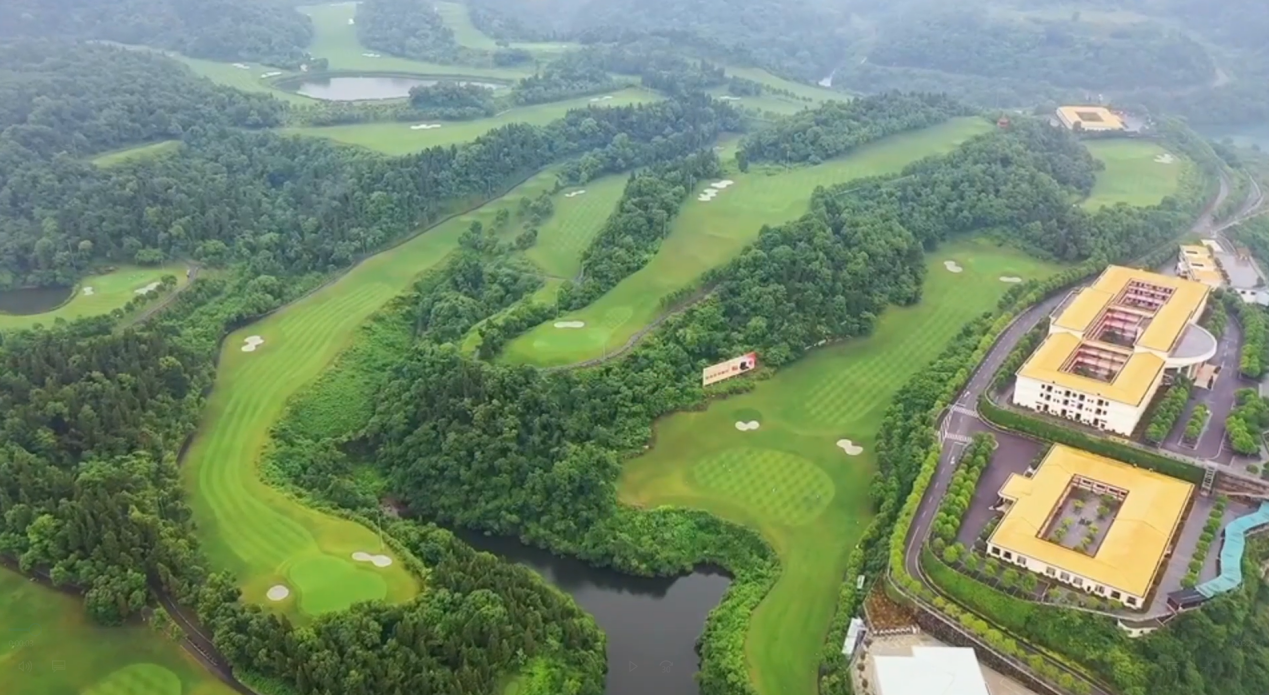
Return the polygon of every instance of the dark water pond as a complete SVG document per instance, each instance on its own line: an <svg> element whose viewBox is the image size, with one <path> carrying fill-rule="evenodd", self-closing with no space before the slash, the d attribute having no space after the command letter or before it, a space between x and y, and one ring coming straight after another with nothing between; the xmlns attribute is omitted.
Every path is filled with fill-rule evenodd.
<svg viewBox="0 0 1269 695"><path fill-rule="evenodd" d="M332 101L355 101L391 99L408 97L411 88L418 86L432 86L438 84L439 80L399 76L334 76L306 78L294 88L297 93L314 98ZM455 81L459 84L481 86L496 90L500 85L475 81Z"/></svg>
<svg viewBox="0 0 1269 695"><path fill-rule="evenodd" d="M68 300L73 292L73 287L49 287L45 288L30 288L4 291L0 291L0 313L15 315L28 315L44 313L55 309Z"/></svg>
<svg viewBox="0 0 1269 695"><path fill-rule="evenodd" d="M556 557L544 551L529 547L512 538L492 538L460 531L459 537L476 548L534 569L553 585L571 595L581 607L593 616L608 638L608 660L607 695L699 695L694 677L699 665L695 645L708 614L719 602L731 580L717 571L699 571L684 577L665 579L640 578L591 567L579 561Z"/></svg>

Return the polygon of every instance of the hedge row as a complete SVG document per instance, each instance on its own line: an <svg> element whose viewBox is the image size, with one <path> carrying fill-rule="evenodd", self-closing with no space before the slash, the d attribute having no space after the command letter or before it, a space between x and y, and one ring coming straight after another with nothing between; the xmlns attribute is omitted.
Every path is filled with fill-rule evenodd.
<svg viewBox="0 0 1269 695"><path fill-rule="evenodd" d="M998 407L985 394L979 401L978 409L981 416L992 424L1042 440L1066 445L1198 484L1202 482L1205 473L1199 467L1149 451L1115 441L1094 436L1046 422L1038 418Z"/></svg>
<svg viewBox="0 0 1269 695"><path fill-rule="evenodd" d="M990 463L996 447L995 437L989 433L980 433L975 435L971 444L964 450L958 462L957 469L940 505L932 527L932 534L947 544L952 543L956 538L961 523L970 504L981 473Z"/></svg>
<svg viewBox="0 0 1269 695"><path fill-rule="evenodd" d="M1197 441L1205 425L1210 414L1208 406L1204 404L1199 404L1191 414L1186 426L1183 437L1186 442L1193 443Z"/></svg>
<svg viewBox="0 0 1269 695"><path fill-rule="evenodd" d="M1220 496L1210 513L1199 540L1191 557L1187 573L1182 581L1182 586L1188 589L1196 586L1211 544L1219 533L1222 517L1229 501L1225 496Z"/></svg>
<svg viewBox="0 0 1269 695"><path fill-rule="evenodd" d="M1165 440L1180 417L1189 398L1191 391L1191 382L1185 379L1179 379L1168 388L1165 395L1159 402L1150 420L1145 433L1145 439L1152 444L1158 444Z"/></svg>

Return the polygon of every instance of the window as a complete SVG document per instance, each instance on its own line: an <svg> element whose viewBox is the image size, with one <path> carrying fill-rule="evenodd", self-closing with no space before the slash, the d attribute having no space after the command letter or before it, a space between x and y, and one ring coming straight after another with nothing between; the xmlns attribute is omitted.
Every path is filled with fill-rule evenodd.
<svg viewBox="0 0 1269 695"><path fill-rule="evenodd" d="M1129 596L1126 600L1126 603L1131 606L1136 606L1140 603L1137 598Z"/></svg>
<svg viewBox="0 0 1269 695"><path fill-rule="evenodd" d="M1075 586L1083 586L1083 578L1078 576L1074 576L1074 582Z"/></svg>
<svg viewBox="0 0 1269 695"><path fill-rule="evenodd" d="M1005 559L1013 559L1013 554L1009 551L1005 551L1003 555Z"/></svg>
<svg viewBox="0 0 1269 695"><path fill-rule="evenodd" d="M1070 577L1069 573L1065 572L1061 572L1059 579L1062 581L1070 581Z"/></svg>
<svg viewBox="0 0 1269 695"><path fill-rule="evenodd" d="M1122 598L1122 596L1120 592L1112 589L1111 593L1111 597L1114 599L1118 600Z"/></svg>
<svg viewBox="0 0 1269 695"><path fill-rule="evenodd" d="M1056 576L1056 570L1052 567L1046 567L1045 571L1046 575L1051 576Z"/></svg>

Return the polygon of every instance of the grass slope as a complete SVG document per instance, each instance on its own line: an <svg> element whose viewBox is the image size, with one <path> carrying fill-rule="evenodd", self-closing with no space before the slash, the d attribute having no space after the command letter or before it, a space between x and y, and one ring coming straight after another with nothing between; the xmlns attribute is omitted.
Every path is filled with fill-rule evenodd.
<svg viewBox="0 0 1269 695"><path fill-rule="evenodd" d="M88 623L81 600L39 585L7 569L0 569L0 684L4 693L40 695L68 694L97 695L231 695L234 691L219 682L191 659L175 643L146 627L103 628Z"/></svg>
<svg viewBox="0 0 1269 695"><path fill-rule="evenodd" d="M781 114L792 114L830 100L849 100L850 96L845 93L813 85L787 80L759 68L731 66L727 65L725 70L729 76L737 76L758 82L771 89L793 94L777 93L770 91L756 97L748 96L732 100L726 86L709 90L712 95L731 101L736 106Z"/></svg>
<svg viewBox="0 0 1269 695"><path fill-rule="evenodd" d="M510 343L503 354L508 361L547 366L572 364L618 349L663 311L661 299L694 281L704 272L729 261L756 238L762 225L774 225L793 220L806 211L813 189L862 177L897 172L905 165L927 155L948 151L970 137L991 128L982 119L963 118L917 132L895 136L856 150L851 155L816 166L792 168L754 167L746 175L733 171L726 175L737 183L706 204L690 196L658 253L649 264L617 285L593 304L558 319L585 322L585 329L555 329L552 322L541 325Z"/></svg>
<svg viewBox="0 0 1269 695"><path fill-rule="evenodd" d="M286 133L322 137L395 155L411 153L430 147L468 142L493 129L512 123L524 123L534 125L545 125L564 116L567 111L593 105L591 98L584 98L528 106L511 109L492 117L468 121L446 122L439 129L411 130L411 123L391 122L379 122L325 127L304 127L284 129ZM613 99L602 102L604 106L619 106L654 101L661 98L653 92L639 88L630 88L612 93Z"/></svg>
<svg viewBox="0 0 1269 695"><path fill-rule="evenodd" d="M441 75L458 72L464 75L514 80L532 74L533 66L507 68L446 65L419 61L389 55L364 47L358 40L355 26L348 22L356 16L356 3L335 4L307 6L298 8L312 19L315 33L309 52L316 58L326 58L329 62L329 69L344 71L391 71L432 75ZM370 58L366 53L382 55Z"/></svg>
<svg viewBox="0 0 1269 695"><path fill-rule="evenodd" d="M479 50L492 51L499 49L496 40L480 31L472 22L466 5L456 2L437 2L435 6L445 25L454 31L455 39L460 45ZM541 43L525 42L510 42L509 47L531 51L539 59L549 59L567 51L579 47L579 44L564 42L545 42Z"/></svg>
<svg viewBox="0 0 1269 695"><path fill-rule="evenodd" d="M913 373L929 362L968 319L992 307L1008 286L1000 276L1041 277L1057 269L1018 253L975 240L948 245L931 254L923 299L917 306L887 309L872 336L823 348L758 384L752 392L712 403L705 411L676 414L657 423L653 449L625 465L618 489L622 502L642 507L669 505L699 508L759 530L775 548L784 564L781 578L756 611L745 643L750 672L759 692L765 695L813 695L821 644L836 604L848 556L869 519L868 485L876 464L873 455L876 432L891 398ZM862 455L849 458L835 443L846 438L863 447ZM944 260L956 260L965 270L955 275L944 268ZM758 430L737 431L736 422L759 422Z"/></svg>
<svg viewBox="0 0 1269 695"><path fill-rule="evenodd" d="M158 142L135 146L104 153L92 158L91 162L100 167L107 168L138 160L153 158L174 152L179 148L180 142L176 140L166 140Z"/></svg>
<svg viewBox="0 0 1269 695"><path fill-rule="evenodd" d="M612 175L590 182L579 188L573 188L562 191L553 197L554 213L540 228L536 243L525 254L549 275L557 278L572 279L581 270L581 255L614 211L623 193L628 179L622 175ZM564 196L583 189L584 193L570 198Z"/></svg>
<svg viewBox="0 0 1269 695"><path fill-rule="evenodd" d="M410 599L420 588L398 560L384 570L350 560L353 551L384 552L374 530L309 508L261 480L258 464L273 425L294 393L315 380L350 343L360 325L384 304L407 289L419 274L437 265L456 245L460 233L477 219L490 226L499 207L514 209L522 196L532 196L555 185L555 172L549 171L536 176L505 197L445 223L389 251L371 257L330 284L262 320L227 336L222 350L216 383L200 427L181 468L204 546L216 565L231 569L243 580L245 599L274 606L296 617L342 609L356 601L381 597L393 603ZM292 595L283 602L267 603L266 593L275 583L289 586ZM241 351L247 336L261 336L266 342L255 352Z"/></svg>
<svg viewBox="0 0 1269 695"><path fill-rule="evenodd" d="M1157 162L1154 158L1170 153L1155 142L1141 140L1110 139L1086 141L1088 150L1107 167L1099 173L1093 191L1083 204L1089 210L1121 202L1136 206L1148 206L1157 204L1165 197L1176 192L1182 172L1189 163L1180 157L1168 164Z"/></svg>
<svg viewBox="0 0 1269 695"><path fill-rule="evenodd" d="M70 301L51 311L39 314L17 315L0 313L0 330L14 330L30 328L38 324L50 326L58 319L70 321L84 317L101 315L123 307L136 296L136 290L158 281L165 275L176 275L179 287L186 282L186 267L182 264L170 264L165 266L148 268L124 267L105 274L84 278L75 289ZM85 295L86 288L92 288L93 295Z"/></svg>

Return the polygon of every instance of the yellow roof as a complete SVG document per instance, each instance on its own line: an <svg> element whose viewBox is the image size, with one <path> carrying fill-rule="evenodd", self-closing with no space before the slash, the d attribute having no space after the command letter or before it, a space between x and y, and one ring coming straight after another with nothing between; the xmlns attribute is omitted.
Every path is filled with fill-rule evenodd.
<svg viewBox="0 0 1269 695"><path fill-rule="evenodd" d="M1111 383L1061 370L1083 341L1074 334L1061 332L1050 335L1020 369L1018 375L1111 400L1135 406L1142 402L1159 376L1165 365L1164 359L1147 352L1136 353L1129 357L1124 367Z"/></svg>
<svg viewBox="0 0 1269 695"><path fill-rule="evenodd" d="M1135 343L1139 347L1166 353L1171 350L1192 318L1197 319L1197 312L1211 290L1206 285L1190 280L1119 266L1109 266L1092 286L1115 297L1132 281L1137 280L1174 290L1172 296L1155 314L1149 325Z"/></svg>
<svg viewBox="0 0 1269 695"><path fill-rule="evenodd" d="M1064 310L1052 323L1056 326L1078 332L1082 332L1088 328L1102 311L1114 298L1114 294L1093 287L1089 287L1081 290Z"/></svg>
<svg viewBox="0 0 1269 695"><path fill-rule="evenodd" d="M1194 280L1212 286L1221 286L1224 282L1224 277L1218 268L1216 261L1208 247L1204 245L1181 245L1181 249L1187 270Z"/></svg>
<svg viewBox="0 0 1269 695"><path fill-rule="evenodd" d="M1069 123L1073 124L1078 122L1085 128L1091 130L1119 130L1124 128L1124 123L1120 117L1104 107L1096 106L1063 106L1058 109L1059 114ZM1084 117L1089 114L1095 115L1090 120Z"/></svg>
<svg viewBox="0 0 1269 695"><path fill-rule="evenodd" d="M1002 549L1032 558L1107 586L1141 597L1146 595L1181 519L1194 488L1191 483L1061 445L1054 445L1031 479L1014 474L1007 480L999 494L1014 501L989 540ZM1075 475L1126 491L1127 495L1094 556L1060 546L1041 537L1056 508L1065 498L1068 487ZM1069 533L1079 533L1077 524Z"/></svg>

